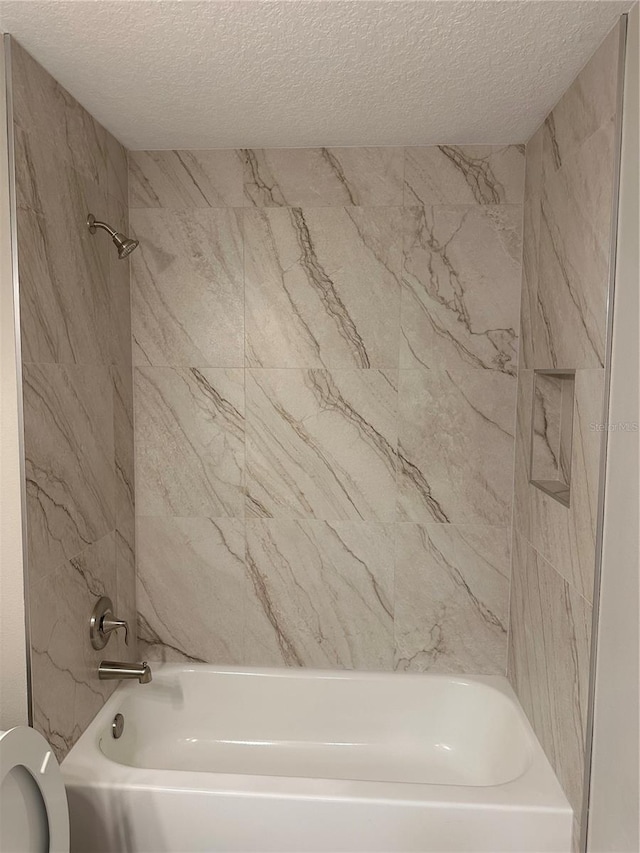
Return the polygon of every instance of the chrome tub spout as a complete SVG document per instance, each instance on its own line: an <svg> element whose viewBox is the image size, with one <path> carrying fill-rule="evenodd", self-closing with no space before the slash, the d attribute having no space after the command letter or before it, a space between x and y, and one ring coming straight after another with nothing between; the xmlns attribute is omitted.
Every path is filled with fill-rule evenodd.
<svg viewBox="0 0 640 853"><path fill-rule="evenodd" d="M151 682L152 678L152 674L151 669L147 662L135 663L131 663L112 661L102 661L99 665L98 673L100 680L137 679L142 685Z"/></svg>

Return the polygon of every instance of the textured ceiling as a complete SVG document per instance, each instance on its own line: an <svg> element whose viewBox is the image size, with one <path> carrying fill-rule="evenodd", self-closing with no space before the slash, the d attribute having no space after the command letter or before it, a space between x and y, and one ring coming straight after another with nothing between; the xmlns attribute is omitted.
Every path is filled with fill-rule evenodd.
<svg viewBox="0 0 640 853"><path fill-rule="evenodd" d="M280 147L525 142L630 2L611 0L396 0L209 0L134 0L115 2L111 0L0 1L0 27L15 36L83 105L129 148Z"/></svg>

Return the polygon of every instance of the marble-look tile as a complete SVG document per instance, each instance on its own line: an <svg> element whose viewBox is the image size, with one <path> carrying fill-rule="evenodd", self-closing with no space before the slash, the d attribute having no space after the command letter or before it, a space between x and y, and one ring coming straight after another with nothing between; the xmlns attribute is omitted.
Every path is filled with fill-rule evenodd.
<svg viewBox="0 0 640 853"><path fill-rule="evenodd" d="M522 289L520 315L520 340L519 363L522 368L534 368L533 333L533 322L537 293L538 269L538 251L540 235L540 226L541 204L543 128L540 128L529 141L526 146L526 162L523 213Z"/></svg>
<svg viewBox="0 0 640 853"><path fill-rule="evenodd" d="M116 685L98 680L98 662L105 657L105 652L92 650L87 629L89 616L97 599L103 595L115 596L116 583L115 538L112 532L59 567L57 571L39 581L30 583L31 643L33 669L34 721L36 726L52 744L59 759L63 758Z"/></svg>
<svg viewBox="0 0 640 853"><path fill-rule="evenodd" d="M107 652L91 649L87 628L88 618L98 596L109 595L135 631L133 492L133 441L128 263L115 267L116 252L105 234L91 235L85 225L88 212L126 231L126 153L75 100L14 42L12 51L22 335L23 377L34 721L61 760L117 685L97 679L100 659L135 655L135 643L125 651L123 636L112 637Z"/></svg>
<svg viewBox="0 0 640 853"><path fill-rule="evenodd" d="M535 374L534 391L533 424L531 455L532 464L531 477L536 480L558 480L560 472L560 443L563 381L557 375Z"/></svg>
<svg viewBox="0 0 640 853"><path fill-rule="evenodd" d="M543 126L545 144L550 146L553 165L558 168L571 156L573 152L593 134L614 119L617 107L618 61L620 42L620 24L618 23L597 50L547 118Z"/></svg>
<svg viewBox="0 0 640 853"><path fill-rule="evenodd" d="M77 649L67 649L71 653L81 649L87 669L86 673L88 677L98 676L93 671L93 663L101 655L96 655L90 644L88 634L88 617L94 605L101 596L107 595L115 601L117 584L115 534L112 530L106 535L66 562L56 574L65 575L67 580L78 584L77 594L81 592L91 604L85 623L73 626L75 636L87 634L86 641L77 644Z"/></svg>
<svg viewBox="0 0 640 853"><path fill-rule="evenodd" d="M91 646L87 630L87 618L99 598L106 594L116 605L118 601L116 535L112 530L108 535L68 562L86 583L86 591L79 586L75 595L70 594L67 600L69 608L68 620L75 636L69 638L82 652L82 663L70 662L76 683L76 692L74 708L74 724L80 732L84 731L109 696L117 688L117 683L101 681L98 676L99 663L106 657L120 655L120 649L124 646L125 632L120 629L108 642L109 655L106 650L94 650ZM129 629L135 631L134 624L130 623ZM61 651L64 642L61 636ZM58 587L55 591L60 594Z"/></svg>
<svg viewBox="0 0 640 853"><path fill-rule="evenodd" d="M41 147L44 156L48 152L54 151L85 176L106 188L107 182L106 131L62 86L12 38L11 47L13 114L15 124L29 135L32 145Z"/></svg>
<svg viewBox="0 0 640 853"><path fill-rule="evenodd" d="M532 487L530 483L531 475L531 451L533 400L533 371L521 369L518 376L516 411L515 460L513 505L513 527L520 532L525 539L531 539L532 523Z"/></svg>
<svg viewBox="0 0 640 853"><path fill-rule="evenodd" d="M242 369L187 369L146 367L135 370L136 478L136 508L140 515L167 516L243 517L244 512L244 378Z"/></svg>
<svg viewBox="0 0 640 853"><path fill-rule="evenodd" d="M185 518L155 518L139 517L137 521L137 550L138 570L137 589L140 652L153 660L203 661L220 664L241 663L246 595L244 521L235 519Z"/></svg>
<svg viewBox="0 0 640 853"><path fill-rule="evenodd" d="M130 262L128 258L120 259L114 247L109 246L108 264L109 286L109 301L111 321L111 338L112 350L111 359L113 364L124 366L131 372L132 354L131 305L130 276ZM128 210L111 195L107 200L109 214L108 221L114 228L125 234L129 234Z"/></svg>
<svg viewBox="0 0 640 853"><path fill-rule="evenodd" d="M32 145L31 137L20 128L14 124L13 131L14 144L16 203L18 210L26 208L41 214L44 213L42 194L46 196L47 189L55 185L42 170L46 154L50 155L55 165L55 170L58 180L62 170L66 175L68 167L63 157L54 150L45 151L38 144Z"/></svg>
<svg viewBox="0 0 640 853"><path fill-rule="evenodd" d="M400 363L403 368L439 366L485 368L515 375L518 349L517 331L520 299L522 210L520 205L489 205L480 207L456 206L406 209L405 221Z"/></svg>
<svg viewBox="0 0 640 853"><path fill-rule="evenodd" d="M255 367L396 367L398 362L401 263L401 212L399 208L365 209L360 208L304 209L293 208L245 211L246 355L248 365Z"/></svg>
<svg viewBox="0 0 640 853"><path fill-rule="evenodd" d="M534 487L530 486L531 514L530 541L539 553L555 567L557 571L589 601L593 600L596 547L597 509L601 444L602 434L596 427L602 423L604 382L604 370L582 370L576 372L574 398L571 461L571 484L569 509Z"/></svg>
<svg viewBox="0 0 640 853"><path fill-rule="evenodd" d="M521 365L530 368L576 369L570 466L566 464L566 443L560 440L558 466L570 472L570 504L568 508L529 483L534 402L532 369L519 371L513 527L514 531L509 642L509 676L577 816L582 809L585 734L588 692L591 613L594 579L597 500L601 434L594 427L602 420L603 370L614 157L614 124L617 44L615 35L609 37L528 145L524 215ZM560 413L561 428L569 412Z"/></svg>
<svg viewBox="0 0 640 853"><path fill-rule="evenodd" d="M41 654L36 650L32 638L31 645L31 678L33 702L33 726L42 734L52 747L58 761L61 762L80 736L82 732L74 725L76 686L72 672L68 669L62 669L53 664L45 649ZM49 609L46 598L58 595L52 588L48 586L45 599L42 603L43 610ZM31 606L35 608L39 606L32 599Z"/></svg>
<svg viewBox="0 0 640 853"><path fill-rule="evenodd" d="M440 146L412 147L405 149L405 173L404 204L428 206L443 204L500 204L521 203L523 195L524 165L524 145L496 146L465 146L441 145Z"/></svg>
<svg viewBox="0 0 640 853"><path fill-rule="evenodd" d="M612 121L593 134L565 160L559 169L555 166L553 150L544 139L538 279L534 322L535 367L582 368L596 368L604 365L614 165L614 125Z"/></svg>
<svg viewBox="0 0 640 853"><path fill-rule="evenodd" d="M242 207L244 203L243 182L243 159L240 152L232 149L178 150L129 151L129 187L131 208L164 208L177 210L211 208Z"/></svg>
<svg viewBox="0 0 640 853"><path fill-rule="evenodd" d="M21 316L22 349L24 361L92 364L109 363L111 355L108 254L113 248L104 234L91 235L86 225L87 212L91 211L106 218L106 194L53 154L46 161L32 162L28 175L24 174L18 197L34 204L19 205L17 215Z"/></svg>
<svg viewBox="0 0 640 853"><path fill-rule="evenodd" d="M572 853L581 853L580 845L581 835L581 812L574 812L572 827L572 844L571 849Z"/></svg>
<svg viewBox="0 0 640 853"><path fill-rule="evenodd" d="M398 521L507 525L511 518L516 381L514 377L497 371L479 370L401 370L399 386L398 461Z"/></svg>
<svg viewBox="0 0 640 853"><path fill-rule="evenodd" d="M113 136L107 132L106 139L107 181L107 190L110 196L118 201L117 202L127 208L129 204L128 191L128 167L127 152L123 145Z"/></svg>
<svg viewBox="0 0 640 853"><path fill-rule="evenodd" d="M564 378L561 390L560 409L560 430L558 456L558 474L561 481L566 484L570 484L571 474L573 430L573 413L575 390L575 379L569 376Z"/></svg>
<svg viewBox="0 0 640 853"><path fill-rule="evenodd" d="M256 665L282 665L368 669L392 669L393 662L393 526L385 524L252 519L247 521L247 569L249 577L249 593L245 647L246 663Z"/></svg>
<svg viewBox="0 0 640 853"><path fill-rule="evenodd" d="M538 576L538 556L533 547L514 529L512 543L512 574L511 579L508 648L508 677L551 763L555 765L555 753L552 735L552 709L549 702L549 689L546 679L553 662L554 649L546 650L546 639L543 633L543 618L540 582ZM566 592L566 586L559 576L554 576L551 569L547 575L550 582L556 581L555 588ZM548 565L541 560L542 567Z"/></svg>
<svg viewBox="0 0 640 853"><path fill-rule="evenodd" d="M131 256L134 354L134 363L141 364L206 367L242 367L244 357L244 339L243 246L239 214L232 210L177 211L150 209L131 211L131 229L141 244Z"/></svg>
<svg viewBox="0 0 640 853"><path fill-rule="evenodd" d="M396 668L401 670L487 674L504 674L506 670L507 628L509 589L509 546L507 529L477 525L459 526L444 524L397 524L396 529L395 613Z"/></svg>
<svg viewBox="0 0 640 853"><path fill-rule="evenodd" d="M330 520L394 520L397 430L397 375L394 371L357 370L248 370L246 380L247 422L247 515L280 518L312 518Z"/></svg>
<svg viewBox="0 0 640 853"><path fill-rule="evenodd" d="M23 377L29 568L32 578L36 580L108 533L115 526L114 431L112 381L108 367L96 367L23 364Z"/></svg>
<svg viewBox="0 0 640 853"><path fill-rule="evenodd" d="M259 207L392 206L401 205L403 201L403 149L387 147L371 148L352 148L260 149L243 151L245 204Z"/></svg>
<svg viewBox="0 0 640 853"><path fill-rule="evenodd" d="M112 367L113 389L115 488L115 527L133 548L134 541L135 489L133 399L133 379L130 368Z"/></svg>
<svg viewBox="0 0 640 853"><path fill-rule="evenodd" d="M511 623L509 647L509 677L574 810L581 811L588 693L591 617L591 606L516 532L514 542L513 572L511 594Z"/></svg>
<svg viewBox="0 0 640 853"><path fill-rule="evenodd" d="M117 590L114 602L118 618L124 619L128 622L129 632L128 643L125 642L125 636L122 631L118 631L118 660L139 661L137 645L137 609L135 549L134 538L130 539L123 535L120 530L116 529L115 534L115 548L116 558Z"/></svg>
<svg viewBox="0 0 640 853"><path fill-rule="evenodd" d="M576 370L575 379L570 470L570 504L568 508L529 483L529 468L533 398L532 376L530 371L521 371L518 403L514 508L514 526L559 573L589 602L593 597L601 436L596 426L602 422L603 410L604 370Z"/></svg>

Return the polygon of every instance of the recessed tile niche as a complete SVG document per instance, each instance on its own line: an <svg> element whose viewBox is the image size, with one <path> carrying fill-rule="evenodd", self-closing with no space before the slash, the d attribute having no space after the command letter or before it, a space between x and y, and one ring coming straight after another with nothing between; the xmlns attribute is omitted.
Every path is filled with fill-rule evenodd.
<svg viewBox="0 0 640 853"><path fill-rule="evenodd" d="M531 483L567 507L570 503L570 487L575 371L561 370L534 370L534 383L531 443Z"/></svg>

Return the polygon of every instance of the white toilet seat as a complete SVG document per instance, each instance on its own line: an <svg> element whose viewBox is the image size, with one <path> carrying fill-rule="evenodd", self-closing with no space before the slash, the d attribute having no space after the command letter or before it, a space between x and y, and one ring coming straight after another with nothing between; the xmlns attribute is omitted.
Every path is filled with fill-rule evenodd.
<svg viewBox="0 0 640 853"><path fill-rule="evenodd" d="M59 766L51 747L43 737L31 727L17 727L0 733L0 788L7 777L15 768L25 768L34 780L46 809L44 817L48 823L49 843L49 853L69 853L69 820L66 793Z"/></svg>

